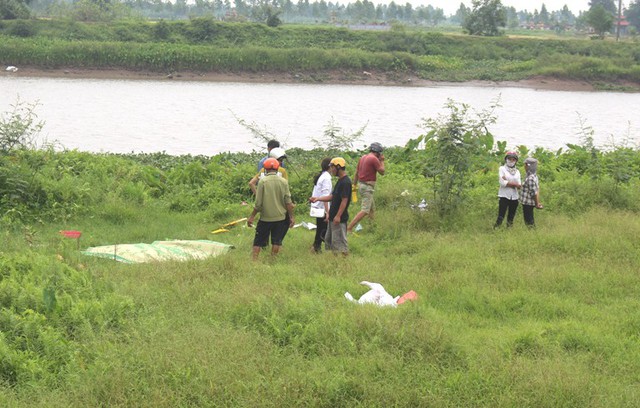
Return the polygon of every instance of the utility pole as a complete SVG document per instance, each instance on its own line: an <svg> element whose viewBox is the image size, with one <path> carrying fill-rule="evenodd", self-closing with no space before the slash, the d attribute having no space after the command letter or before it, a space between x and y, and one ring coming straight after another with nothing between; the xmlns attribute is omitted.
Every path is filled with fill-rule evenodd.
<svg viewBox="0 0 640 408"><path fill-rule="evenodd" d="M618 13L617 24L616 37L616 41L619 41L620 31L621 20L622 14L622 10L621 6L622 4L622 0L618 0Z"/></svg>

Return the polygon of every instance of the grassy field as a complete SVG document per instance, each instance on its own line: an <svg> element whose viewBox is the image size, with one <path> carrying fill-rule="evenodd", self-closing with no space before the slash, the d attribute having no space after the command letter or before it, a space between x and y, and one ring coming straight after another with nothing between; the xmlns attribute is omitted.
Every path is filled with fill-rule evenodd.
<svg viewBox="0 0 640 408"><path fill-rule="evenodd" d="M422 216L405 207L382 210L375 223L364 222L364 231L350 237L351 257L344 259L329 254L313 255L308 251L314 233L300 228L291 230L278 260L266 256L256 263L249 261L253 231L243 226L214 237L208 232L218 225L202 222L202 215L140 211L129 225L118 227L90 218L38 227L30 249L19 232L2 234L2 257L19 253L52 259L86 273L135 305L122 326L84 344L92 358L68 367L58 383L44 385L37 381L0 388L0 403L5 406L344 406L560 406L585 407L637 406L640 401L638 386L640 380L639 249L640 222L635 214L596 208L572 218L554 213L553 207L538 212L536 231L523 228L520 218L512 230L492 231L493 211L484 211L466 230L455 232L437 232L424 225ZM72 226L83 230L83 246L117 242L149 242L158 238L215 239L237 246L230 254L206 261L141 265L126 265L78 255L73 242L60 239L56 230ZM362 279L382 283L393 296L415 289L420 300L394 309L354 305L345 300L342 293L363 294Z"/></svg>
<svg viewBox="0 0 640 408"><path fill-rule="evenodd" d="M44 187L50 197L62 197L64 189L79 190L86 180L97 179L93 191L73 198L88 208L69 215L55 206L30 221L9 223L15 213L5 211L0 236L0 380L0 405L15 407L52 406L186 407L191 406L354 406L619 407L640 405L640 275L640 222L637 216L637 178L624 185L560 169L556 161L572 162L577 155L546 160L541 167L542 199L547 208L536 212L537 230L525 229L520 212L513 229L492 230L496 209L495 164L475 175L469 200L449 229L438 227L431 211L417 212L409 207L428 193L428 181L407 172L414 164L402 164L397 152L389 151L389 174L382 178L378 189L379 211L375 221L364 220L362 232L348 236L351 252L349 258L310 254L313 232L300 228L289 231L281 256L274 260L265 252L257 263L249 259L254 230L241 226L219 236L210 233L222 224L251 212L241 204L242 195L227 202L213 198L198 211L168 193L186 182L195 198L200 159L173 158L162 155L129 158L79 153L36 153L4 163L5 168L26 158L41 180L53 180ZM211 260L130 265L80 255L73 240L62 238L58 230L81 229L81 247L171 239L213 239L236 246L229 254ZM347 290L357 298L366 291L362 280L382 283L393 296L415 289L420 299L393 309L351 304L343 296ZM219 185L245 171L250 177L254 156L212 157L210 171L230 160L241 160L211 184ZM157 172L164 172L167 191L146 190L147 198L141 199L134 188L149 170L142 163L152 163ZM292 181L298 207L298 221L310 221L303 201L311 187L305 176L312 171L301 166ZM585 201L591 196L615 197L614 189L628 201ZM49 176L49 167L59 174Z"/></svg>

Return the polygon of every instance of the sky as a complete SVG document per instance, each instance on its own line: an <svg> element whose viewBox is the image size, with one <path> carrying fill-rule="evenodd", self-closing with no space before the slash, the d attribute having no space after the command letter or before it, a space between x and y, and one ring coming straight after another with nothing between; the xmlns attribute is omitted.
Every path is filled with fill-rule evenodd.
<svg viewBox="0 0 640 408"><path fill-rule="evenodd" d="M589 0L548 0L544 1L540 0L502 0L502 4L506 7L514 7L519 11L525 9L532 12L536 9L540 10L543 3L544 3L548 11L561 10L565 4L576 16L579 11L588 9ZM443 9L446 15L454 14L459 7L460 3L464 3L467 7L471 7L473 1L469 0L407 0L413 7L430 4L434 7ZM407 1L399 0L394 0L396 4L405 4ZM390 1L374 1L374 3L389 3ZM629 2L629 0L623 0L623 4Z"/></svg>

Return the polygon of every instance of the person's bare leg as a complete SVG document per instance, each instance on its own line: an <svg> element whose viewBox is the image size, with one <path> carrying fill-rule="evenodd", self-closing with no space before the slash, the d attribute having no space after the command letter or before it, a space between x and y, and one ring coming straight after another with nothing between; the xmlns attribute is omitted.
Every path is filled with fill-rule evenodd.
<svg viewBox="0 0 640 408"><path fill-rule="evenodd" d="M261 250L261 247L258 246L254 246L252 250L252 258L254 261L258 260L258 257Z"/></svg>
<svg viewBox="0 0 640 408"><path fill-rule="evenodd" d="M368 213L364 211L359 211L354 218L349 224L347 228L347 232L352 232L353 227L363 218L368 215Z"/></svg>
<svg viewBox="0 0 640 408"><path fill-rule="evenodd" d="M280 253L281 246L279 245L272 245L272 248L271 255L274 256L278 255L279 251Z"/></svg>

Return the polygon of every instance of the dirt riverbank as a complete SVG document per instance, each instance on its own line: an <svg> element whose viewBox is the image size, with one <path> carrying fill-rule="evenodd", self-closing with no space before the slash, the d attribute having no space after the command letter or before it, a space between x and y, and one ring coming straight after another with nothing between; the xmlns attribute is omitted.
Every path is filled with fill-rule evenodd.
<svg viewBox="0 0 640 408"><path fill-rule="evenodd" d="M317 73L242 73L210 72L203 73L191 72L176 72L168 74L144 71L132 71L117 69L61 68L53 69L47 69L32 67L19 67L16 72L2 70L2 76L27 77L74 78L83 79L149 80L178 81L244 82L251 83L297 83L320 84L339 84L381 86L400 86L423 87L448 86L505 87L515 87L547 90L572 91L622 90L632 92L640 92L640 84L628 83L606 84L595 84L584 81L539 77L516 81L487 81L447 82L424 80L415 76L403 74L391 76L385 73L367 72L341 72L337 71Z"/></svg>

